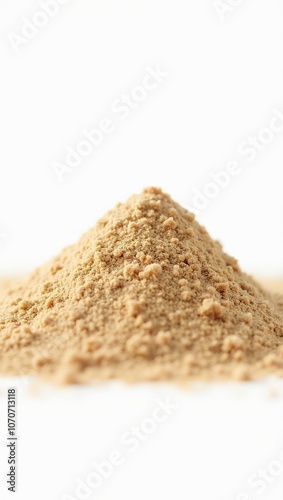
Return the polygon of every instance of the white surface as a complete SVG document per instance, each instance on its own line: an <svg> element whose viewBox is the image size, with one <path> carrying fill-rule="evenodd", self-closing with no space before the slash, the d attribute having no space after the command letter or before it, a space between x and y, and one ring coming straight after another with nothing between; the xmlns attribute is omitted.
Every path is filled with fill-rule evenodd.
<svg viewBox="0 0 283 500"><path fill-rule="evenodd" d="M189 499L200 500L208 498L212 500L281 500L283 487L283 383L272 379L262 383L200 385L185 389L163 384L143 384L131 386L115 383L85 387L74 387L54 389L37 382L30 385L24 379L1 380L0 400L0 466L2 472L6 470L6 387L18 386L18 477L19 493L13 496L22 500L70 500L83 498L75 494L79 478L85 483L94 468L92 463L102 464L115 451L120 451L124 462L115 467L109 478L104 479L100 487L87 493L84 499L123 500ZM132 426L150 425L145 422L153 413L159 401L167 399L176 407L165 421L157 424L151 435L141 434L147 438L144 442L137 440L137 448L132 451L132 445L121 442L126 432L128 441ZM261 468L267 470L270 483L262 481L263 492L259 494L259 486L252 486L249 482L252 475L257 476ZM12 496L6 493L1 473L0 498L7 500Z"/></svg>
<svg viewBox="0 0 283 500"><path fill-rule="evenodd" d="M283 3L277 0L223 0L222 4L232 3L222 21L214 7L214 0L193 1L189 0L96 0L90 1L72 0L61 6L57 15L15 52L8 38L8 33L21 34L26 18L30 21L42 10L36 0L2 0L0 4L1 109L0 128L2 139L1 152L0 233L7 234L0 246L0 274L15 274L29 271L54 255L65 245L76 241L83 231L89 228L104 211L148 185L159 185L183 205L192 205L196 188L203 190L211 180L209 173L225 169L228 161L237 160L242 170L198 216L212 234L223 242L226 250L238 258L245 270L258 275L282 275L283 223L282 171L283 133L279 133L250 161L237 150L240 144L270 125L274 107L283 111L282 32ZM60 185L51 167L53 161L64 161L67 146L75 147L82 138L82 131L97 127L101 119L110 118L115 122L115 129ZM143 81L146 66L158 64L169 76L134 109L125 120L111 111L111 104Z"/></svg>

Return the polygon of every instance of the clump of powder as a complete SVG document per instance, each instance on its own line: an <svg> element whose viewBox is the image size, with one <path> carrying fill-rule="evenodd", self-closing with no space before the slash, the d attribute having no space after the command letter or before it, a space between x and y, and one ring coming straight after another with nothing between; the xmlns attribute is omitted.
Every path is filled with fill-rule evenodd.
<svg viewBox="0 0 283 500"><path fill-rule="evenodd" d="M157 188L147 188L139 195L132 196L125 204L119 204L107 214L74 245L67 248L50 262L37 270L15 288L5 292L0 303L0 373L13 375L37 373L62 383L84 382L94 379L120 378L130 380L171 380L231 378L241 380L263 376L269 373L283 376L283 318L282 301L276 301L239 268L236 260L224 253L220 244L212 240L204 228L197 223L192 215Z"/></svg>

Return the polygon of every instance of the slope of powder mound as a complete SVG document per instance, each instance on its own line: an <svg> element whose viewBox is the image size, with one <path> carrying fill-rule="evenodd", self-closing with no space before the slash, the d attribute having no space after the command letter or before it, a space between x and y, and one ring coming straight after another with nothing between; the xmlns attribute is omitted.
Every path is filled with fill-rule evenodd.
<svg viewBox="0 0 283 500"><path fill-rule="evenodd" d="M271 373L283 376L283 309L249 277L239 270L237 261L224 253L219 243L212 240L203 227L196 222L193 216L157 188L148 188L140 195L133 196L124 204L119 204L107 214L74 245L65 249L49 263L37 270L16 288L7 292L0 304L0 374L28 374L36 372L60 382L68 383L117 377L129 380L155 380L201 378L224 378L248 379Z"/></svg>

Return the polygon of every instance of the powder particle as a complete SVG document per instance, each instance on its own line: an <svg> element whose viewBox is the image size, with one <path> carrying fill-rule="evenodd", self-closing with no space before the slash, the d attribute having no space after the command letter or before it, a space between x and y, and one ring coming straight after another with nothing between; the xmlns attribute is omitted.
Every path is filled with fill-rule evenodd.
<svg viewBox="0 0 283 500"><path fill-rule="evenodd" d="M251 376L251 374L248 366L240 365L239 364L232 372L232 378L237 381L245 381L250 380Z"/></svg>
<svg viewBox="0 0 283 500"><path fill-rule="evenodd" d="M173 218L174 217L171 217L167 219L163 222L163 225L165 229L175 229L177 225Z"/></svg>
<svg viewBox="0 0 283 500"><path fill-rule="evenodd" d="M194 217L158 188L147 188L142 194L133 196L124 204L119 204L107 214L74 245L69 247L14 288L4 291L0 303L0 373L17 375L36 373L62 383L84 382L94 379L122 378L129 380L177 380L195 378L212 379L225 378L245 380L273 373L279 375L283 373L283 301L281 296L271 296L240 270L236 260L224 253L220 244L212 240L204 228L197 223Z"/></svg>
<svg viewBox="0 0 283 500"><path fill-rule="evenodd" d="M174 265L173 268L173 275L175 276L179 276L180 268L180 266L178 265Z"/></svg>
<svg viewBox="0 0 283 500"><path fill-rule="evenodd" d="M266 355L263 360L263 364L267 366L277 366L278 362L278 359L275 353L270 353Z"/></svg>
<svg viewBox="0 0 283 500"><path fill-rule="evenodd" d="M162 268L160 264L154 263L156 264L151 264L146 266L144 270L139 274L140 278L144 278L148 279L153 277L159 274L162 270Z"/></svg>
<svg viewBox="0 0 283 500"><path fill-rule="evenodd" d="M191 293L188 291L183 291L181 294L181 299L184 301L190 301L191 297Z"/></svg>
<svg viewBox="0 0 283 500"><path fill-rule="evenodd" d="M231 352L242 348L244 344L243 340L238 336L236 335L229 335L224 339L223 344L223 350L227 352Z"/></svg>
<svg viewBox="0 0 283 500"><path fill-rule="evenodd" d="M223 309L219 301L215 300L211 298L208 298L204 299L202 304L200 308L199 306L198 313L201 315L205 315L210 316L215 319L220 318L223 314Z"/></svg>
<svg viewBox="0 0 283 500"><path fill-rule="evenodd" d="M161 345L165 344L165 345L169 344L171 340L171 336L170 332L165 332L161 331L157 333L156 338L156 343Z"/></svg>

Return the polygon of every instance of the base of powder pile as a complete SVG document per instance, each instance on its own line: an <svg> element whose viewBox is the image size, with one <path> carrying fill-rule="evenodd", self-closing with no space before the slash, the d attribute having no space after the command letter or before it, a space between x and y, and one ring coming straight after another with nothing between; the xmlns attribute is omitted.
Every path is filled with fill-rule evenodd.
<svg viewBox="0 0 283 500"><path fill-rule="evenodd" d="M143 381L163 383L159 381L166 380L176 383L181 387L203 387L200 384L211 381L218 382L216 381L228 382L229 380L240 381L257 380L268 379L274 371L272 366L262 368L255 373L249 370L248 365L242 365L232 363L227 366L216 366L212 369L207 370L203 369L194 376L192 372L189 377L187 370L183 376L181 368L177 366L168 368L156 366L147 368L143 363L136 362L134 368L132 364L127 367L125 363L121 368L117 367L111 370L100 366L96 371L94 368L76 371L75 377L71 365L64 365L54 374L49 370L39 372L41 379L56 385L75 384L88 384L96 380L107 382L113 379L121 379L129 383L139 383ZM275 301L282 304L283 298L283 280L271 278L262 278L256 277L255 281L271 294ZM26 375L24 371L19 374L20 378L13 379L16 385L18 380L21 380L21 384L26 387L30 394L35 394L44 390L44 385L42 385L33 377L39 375L34 369L32 378L29 375L29 369ZM21 282L23 278L16 278L10 279L0 279L0 296L10 288ZM276 373L280 380L283 376L281 370ZM7 376L1 379L9 381L11 377Z"/></svg>

